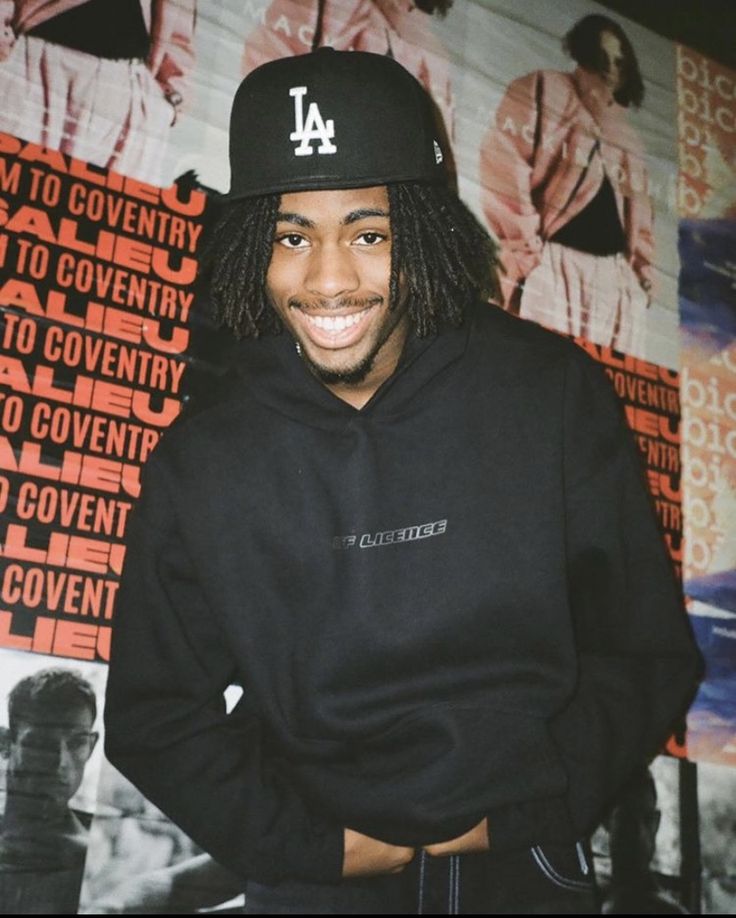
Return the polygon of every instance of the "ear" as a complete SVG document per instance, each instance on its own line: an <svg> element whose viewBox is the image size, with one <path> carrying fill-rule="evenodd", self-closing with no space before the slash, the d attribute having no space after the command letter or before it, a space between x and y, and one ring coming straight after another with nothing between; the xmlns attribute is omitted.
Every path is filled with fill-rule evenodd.
<svg viewBox="0 0 736 918"><path fill-rule="evenodd" d="M91 731L90 735L91 737L90 751L89 752L88 759L90 758L94 751L96 747L97 743L99 739L99 731Z"/></svg>

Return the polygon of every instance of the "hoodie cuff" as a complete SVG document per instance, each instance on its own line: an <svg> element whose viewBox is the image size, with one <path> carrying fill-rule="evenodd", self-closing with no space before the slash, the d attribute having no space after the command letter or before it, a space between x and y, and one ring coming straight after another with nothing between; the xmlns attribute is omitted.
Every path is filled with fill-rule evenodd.
<svg viewBox="0 0 736 918"><path fill-rule="evenodd" d="M261 855L256 859L250 879L268 885L274 885L286 880L294 880L313 883L336 884L342 880L344 853L344 829L334 826L314 826L308 845L299 844L298 838L292 839L291 844L285 844L276 851L261 851Z"/></svg>

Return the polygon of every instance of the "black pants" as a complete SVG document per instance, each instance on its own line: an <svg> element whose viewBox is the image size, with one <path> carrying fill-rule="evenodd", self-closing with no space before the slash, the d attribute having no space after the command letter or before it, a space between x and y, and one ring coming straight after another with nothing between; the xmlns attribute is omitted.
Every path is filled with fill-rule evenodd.
<svg viewBox="0 0 736 918"><path fill-rule="evenodd" d="M592 866L581 845L535 847L527 850L499 855L489 853L432 859L421 852L401 874L363 879L346 880L339 884L329 885L292 882L271 886L248 882L245 914L582 914L598 914L599 907Z"/></svg>

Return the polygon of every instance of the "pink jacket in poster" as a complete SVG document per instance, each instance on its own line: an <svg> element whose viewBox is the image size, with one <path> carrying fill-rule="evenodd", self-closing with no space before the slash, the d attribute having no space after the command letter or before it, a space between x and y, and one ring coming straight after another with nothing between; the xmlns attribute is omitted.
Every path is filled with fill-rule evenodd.
<svg viewBox="0 0 736 918"><path fill-rule="evenodd" d="M642 144L623 107L616 103L600 77L579 67L572 73L545 70L532 72L510 83L481 146L480 176L483 189L483 208L486 220L500 242L506 274L502 280L506 306L516 286L539 262L543 243L587 205L599 189L605 171L611 182L626 241L626 256L640 282L649 288L653 250L652 211Z"/></svg>
<svg viewBox="0 0 736 918"><path fill-rule="evenodd" d="M168 97L173 94L186 95L185 83L194 63L193 37L196 12L196 0L141 0L142 13L150 34L151 46L148 64L153 75ZM15 35L24 34L45 22L82 4L85 0L0 0L0 21L10 22Z"/></svg>

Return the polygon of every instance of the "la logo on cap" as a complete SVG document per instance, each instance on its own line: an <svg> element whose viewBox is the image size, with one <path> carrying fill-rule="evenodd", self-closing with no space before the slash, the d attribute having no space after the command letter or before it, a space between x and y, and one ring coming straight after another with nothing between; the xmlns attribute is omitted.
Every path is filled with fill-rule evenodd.
<svg viewBox="0 0 736 918"><path fill-rule="evenodd" d="M315 153L311 142L320 140L320 144L316 151L320 154L333 154L337 152L337 147L331 142L335 135L334 123L333 119L324 120L316 102L310 102L305 122L303 111L303 99L307 92L307 86L298 86L290 88L289 93L294 99L295 113L295 130L290 133L290 140L300 142L293 152L298 156L306 156Z"/></svg>

